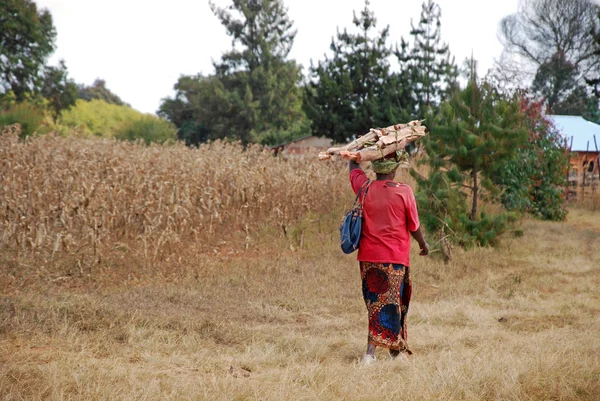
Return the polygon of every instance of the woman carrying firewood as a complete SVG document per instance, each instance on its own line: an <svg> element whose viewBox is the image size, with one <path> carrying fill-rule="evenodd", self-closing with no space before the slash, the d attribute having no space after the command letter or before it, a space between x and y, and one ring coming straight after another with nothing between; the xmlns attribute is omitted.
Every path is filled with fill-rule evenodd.
<svg viewBox="0 0 600 401"><path fill-rule="evenodd" d="M402 161L402 152L398 151L386 157L372 161L372 166L377 178L370 183L365 173L352 155L341 153L344 158L349 159L350 181L354 192L358 193L361 188L368 186L363 203L363 222L357 259L360 264L363 297L368 311L368 343L366 352L362 359L363 363L369 364L375 362L375 350L377 346L389 349L390 357L407 360L407 354L411 354L407 344L406 319L412 290L410 275L410 235L417 241L421 249L420 255L428 255L430 249L421 232L415 197L412 190L408 185L393 181L397 170Z"/></svg>

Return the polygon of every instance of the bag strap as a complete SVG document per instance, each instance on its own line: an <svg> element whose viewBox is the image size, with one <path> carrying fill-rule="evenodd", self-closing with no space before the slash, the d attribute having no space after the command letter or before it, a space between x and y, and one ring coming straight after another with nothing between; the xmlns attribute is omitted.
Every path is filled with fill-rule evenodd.
<svg viewBox="0 0 600 401"><path fill-rule="evenodd" d="M362 208L362 204L363 204L369 189L370 185L373 181L369 180L363 184L359 190L356 197L353 207L354 209L357 205L357 204L361 206ZM362 202L360 199L361 193L363 192L363 188L365 190L364 194L362 198Z"/></svg>

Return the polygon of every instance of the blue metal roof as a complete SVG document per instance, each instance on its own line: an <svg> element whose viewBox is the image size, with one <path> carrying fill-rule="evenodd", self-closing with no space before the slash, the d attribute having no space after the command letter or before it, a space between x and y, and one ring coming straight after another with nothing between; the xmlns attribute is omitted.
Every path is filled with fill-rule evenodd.
<svg viewBox="0 0 600 401"><path fill-rule="evenodd" d="M558 115L547 115L546 117L551 121L552 121L563 137L567 138L569 146L571 143L571 137L573 137L572 147L571 151L581 151L585 152L588 148L588 140L589 142L589 151L595 152L596 148L594 140L594 136L595 134L597 144L600 149L600 125L591 122L586 120L580 116Z"/></svg>

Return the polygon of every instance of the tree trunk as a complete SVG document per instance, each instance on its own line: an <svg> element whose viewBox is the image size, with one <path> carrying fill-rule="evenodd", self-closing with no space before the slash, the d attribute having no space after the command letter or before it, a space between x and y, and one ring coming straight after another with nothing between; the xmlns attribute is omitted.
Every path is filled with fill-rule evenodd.
<svg viewBox="0 0 600 401"><path fill-rule="evenodd" d="M477 213L478 199L478 192L479 190L477 176L477 169L475 166L472 171L473 185L472 189L473 193L473 197L471 214L470 218L472 222L476 220Z"/></svg>

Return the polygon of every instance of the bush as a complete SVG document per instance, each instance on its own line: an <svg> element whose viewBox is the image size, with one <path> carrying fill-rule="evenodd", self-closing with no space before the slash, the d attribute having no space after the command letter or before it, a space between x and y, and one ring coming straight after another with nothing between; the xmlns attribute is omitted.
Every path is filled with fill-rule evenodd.
<svg viewBox="0 0 600 401"><path fill-rule="evenodd" d="M21 127L21 137L26 137L32 135L43 127L45 121L45 117L43 109L28 103L23 102L21 103L14 104L0 114L0 128L6 126L18 123Z"/></svg>
<svg viewBox="0 0 600 401"><path fill-rule="evenodd" d="M515 158L501 168L493 181L504 188L502 199L504 206L509 210L526 211L539 218L549 220L563 220L566 216L567 212L564 205L563 196L566 185L566 175L568 164L568 159L564 149L561 136L551 122L542 115L542 103L533 103L523 98L521 104L522 123L529 133L527 146L519 149Z"/></svg>
<svg viewBox="0 0 600 401"><path fill-rule="evenodd" d="M121 106L114 104L110 104L104 101L95 99L90 101L80 100L77 101L75 106L68 110L63 112L61 118L61 124L71 129L75 128L85 134L106 137L112 137L122 130L129 122L140 119L144 114L127 106Z"/></svg>
<svg viewBox="0 0 600 401"><path fill-rule="evenodd" d="M177 138L177 128L169 121L150 115L144 115L137 119L126 123L118 130L114 138L125 140L143 139L146 144L149 144L153 142L163 143L169 141L175 141Z"/></svg>

